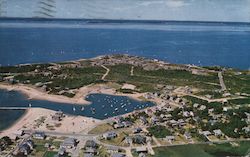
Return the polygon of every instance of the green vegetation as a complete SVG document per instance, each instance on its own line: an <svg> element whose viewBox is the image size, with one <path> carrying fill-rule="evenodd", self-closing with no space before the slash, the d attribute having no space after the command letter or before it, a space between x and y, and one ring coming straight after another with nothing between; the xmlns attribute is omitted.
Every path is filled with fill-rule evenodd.
<svg viewBox="0 0 250 157"><path fill-rule="evenodd" d="M219 144L207 145L209 144L201 145L188 145L169 147L160 147L155 149L155 153L156 153L155 157L166 157L164 156L171 157L217 157L236 156L244 156L248 153L250 145L250 144L249 140L248 142L243 142L235 143L240 146L234 146L229 143Z"/></svg>
<svg viewBox="0 0 250 157"><path fill-rule="evenodd" d="M229 100L229 103L232 104L241 105L250 104L250 97L246 97L248 98L239 99L235 99Z"/></svg>
<svg viewBox="0 0 250 157"><path fill-rule="evenodd" d="M90 131L89 134L101 134L114 129L113 128L110 124L101 124L97 126Z"/></svg>
<svg viewBox="0 0 250 157"><path fill-rule="evenodd" d="M239 92L242 93L248 93L249 95L250 91L250 74L246 72L244 73L243 71L241 74L237 75L236 76L235 72L225 72L227 73L223 74L224 78L224 81L227 87L230 91L230 92L235 93Z"/></svg>
<svg viewBox="0 0 250 157"><path fill-rule="evenodd" d="M120 83L130 83L136 85L140 92L147 92L158 91L157 86L159 84L166 85L189 86L205 89L214 89L214 90L219 88L219 86L215 85L214 84L218 84L218 78L216 74L212 73L211 72L208 76L194 75L191 72L182 70L167 70L163 69L155 70L145 70L141 67L134 67L134 75L132 76L131 77L130 72L132 65L124 64L119 64L121 65L109 66L110 72L107 78L108 80L113 81ZM209 84L209 83L213 83L213 84Z"/></svg>
<svg viewBox="0 0 250 157"><path fill-rule="evenodd" d="M171 131L166 128L165 126L157 125L155 126L153 126L146 129L150 132L148 133L150 133L156 137L157 138L165 138L167 136L172 135Z"/></svg>

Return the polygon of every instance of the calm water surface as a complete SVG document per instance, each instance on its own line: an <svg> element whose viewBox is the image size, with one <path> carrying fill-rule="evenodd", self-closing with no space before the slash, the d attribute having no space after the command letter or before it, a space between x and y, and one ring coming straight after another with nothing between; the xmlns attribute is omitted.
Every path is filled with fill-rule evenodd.
<svg viewBox="0 0 250 157"><path fill-rule="evenodd" d="M61 110L65 113L73 115L81 115L89 117L93 117L99 119L105 119L105 118L119 115L127 113L144 108L149 107L155 105L150 102L142 102L135 100L129 98L124 96L115 96L103 94L92 94L88 95L87 100L92 103L89 105L75 105L63 103L58 103L46 101L38 100L29 100L22 94L16 91L12 91L8 92L4 90L0 90L0 107L28 107L30 103L34 107L40 107L57 111ZM22 115L23 111L13 111L9 110L1 111L0 111L6 113L0 116L0 120L1 124L0 129L7 127L11 124Z"/></svg>
<svg viewBox="0 0 250 157"><path fill-rule="evenodd" d="M228 24L224 23L201 23L197 22L189 23L185 22L145 23L128 23L122 22L118 23L106 22L89 23L85 21L39 21L25 20L18 21L12 20L0 20L0 65L11 65L23 63L46 62L72 60L82 58L88 58L100 55L119 53L124 53L152 58L156 58L174 63L178 63L202 65L206 66L211 65L218 65L243 69L250 69L250 24L246 24L232 23Z"/></svg>

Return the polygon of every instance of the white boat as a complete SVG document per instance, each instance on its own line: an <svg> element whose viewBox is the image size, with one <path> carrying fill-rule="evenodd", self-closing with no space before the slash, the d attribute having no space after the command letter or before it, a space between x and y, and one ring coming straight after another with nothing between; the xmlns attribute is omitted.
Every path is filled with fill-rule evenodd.
<svg viewBox="0 0 250 157"><path fill-rule="evenodd" d="M74 106L73 109L74 113L76 110L76 108Z"/></svg>
<svg viewBox="0 0 250 157"><path fill-rule="evenodd" d="M84 107L82 107L81 110L82 112L84 109Z"/></svg>

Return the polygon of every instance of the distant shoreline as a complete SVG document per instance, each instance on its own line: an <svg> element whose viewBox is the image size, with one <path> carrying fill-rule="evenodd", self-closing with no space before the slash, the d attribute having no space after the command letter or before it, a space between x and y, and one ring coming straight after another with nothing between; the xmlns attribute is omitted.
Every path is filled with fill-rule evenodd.
<svg viewBox="0 0 250 157"><path fill-rule="evenodd" d="M92 94L98 94L98 93L111 95L120 96L126 96L130 98L139 101L143 101L138 97L140 97L144 94L142 93L127 94L121 93L116 93L115 89L109 88L105 88L107 87L103 84L99 85L88 85L83 87L79 89L75 96L72 98L67 97L62 95L55 95L40 91L40 90L31 86L21 84L17 85L12 85L1 83L0 84L0 89L1 89L9 91L15 90L13 91L18 91L26 95L28 100L29 99L40 100L45 100L53 102L64 103L73 104L84 105L88 105L91 103L85 99L87 95Z"/></svg>

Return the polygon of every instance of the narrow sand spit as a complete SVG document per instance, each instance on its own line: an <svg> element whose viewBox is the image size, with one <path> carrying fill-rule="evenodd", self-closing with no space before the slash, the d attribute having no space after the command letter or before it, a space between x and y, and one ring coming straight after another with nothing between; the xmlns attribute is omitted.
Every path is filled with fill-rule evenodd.
<svg viewBox="0 0 250 157"><path fill-rule="evenodd" d="M63 103L76 104L83 105L90 104L90 102L86 100L85 99L86 96L90 94L99 93L113 95L123 96L127 96L133 99L140 100L142 100L138 97L140 97L144 94L140 93L128 94L118 93L113 89L104 84L91 85L85 86L79 89L78 90L73 98L65 97L67 96L49 94L40 90L39 89L32 86L25 85L21 84L16 85L0 84L0 89L5 89L9 91L13 90L22 92L23 93L30 99L45 100L55 102Z"/></svg>

